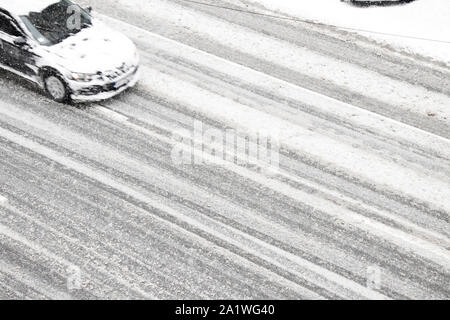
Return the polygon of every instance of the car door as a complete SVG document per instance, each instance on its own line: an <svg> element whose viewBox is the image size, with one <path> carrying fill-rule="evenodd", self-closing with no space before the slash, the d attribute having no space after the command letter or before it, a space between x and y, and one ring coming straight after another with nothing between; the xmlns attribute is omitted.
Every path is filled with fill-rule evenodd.
<svg viewBox="0 0 450 320"><path fill-rule="evenodd" d="M35 55L33 54L31 46L25 43L20 44L16 41L21 38L26 39L25 35L23 33L12 18L4 13L0 12L0 63L20 73L28 75L34 75L36 74L34 66L35 62Z"/></svg>

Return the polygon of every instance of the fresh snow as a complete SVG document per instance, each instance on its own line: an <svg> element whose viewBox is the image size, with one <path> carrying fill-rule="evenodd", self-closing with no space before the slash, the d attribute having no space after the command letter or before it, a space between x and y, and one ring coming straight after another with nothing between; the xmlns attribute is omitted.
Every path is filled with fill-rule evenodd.
<svg viewBox="0 0 450 320"><path fill-rule="evenodd" d="M2 196L1 194L0 196L0 205L5 204L9 201L8 200L7 198Z"/></svg>
<svg viewBox="0 0 450 320"><path fill-rule="evenodd" d="M376 100L388 105L423 115L431 112L436 115L436 119L445 120L450 119L450 111L447 107L450 103L450 97L430 91L424 88L393 79L362 67L297 46L254 31L241 28L225 21L219 20L182 7L171 2L156 0L148 0L144 3L140 0L129 0L123 3L124 9L144 13L151 19L171 22L176 21L177 26L185 28L205 38L214 40L231 49L251 55L268 62L317 79L347 90ZM118 28L117 22L111 21L105 21L107 25ZM132 33L124 32L135 41L139 41Z"/></svg>
<svg viewBox="0 0 450 320"><path fill-rule="evenodd" d="M240 129L250 128L254 132L268 132L270 136L280 137L283 144L327 163L334 163L340 168L351 171L361 177L367 178L380 184L435 204L440 207L450 210L450 200L447 196L448 183L439 181L442 177L436 177L428 171L415 171L410 168L404 168L399 164L394 164L390 158L386 159L384 155L374 154L369 151L355 147L330 136L324 136L316 130L304 129L312 126L304 123L300 125L287 120L278 118L259 110L209 91L192 82L185 73L167 74L162 64L155 63L148 67L144 67L140 87L175 102L188 106L197 112L233 125ZM136 40L151 43L157 50L173 52L221 73L225 70L238 78L252 80L258 84L275 82L272 86L280 95L280 90L291 91L275 79L260 79L261 74L244 67L195 49L116 20L102 16L103 20ZM177 23L190 26L194 31L196 26L210 25L207 31L211 31L216 37L225 37L222 43L229 39L225 28L220 28L213 23L205 24L201 17L184 10L182 16L178 16ZM447 106L446 100L433 100L432 104L427 97L433 97L435 93L417 91L416 87L401 87L397 89L405 95L405 104L410 106L416 100L424 104ZM347 112L357 115L354 108L333 100L318 104L323 107L342 115ZM407 136L406 129L416 137L415 143L423 144L429 137L429 133L406 128L400 128L402 135ZM359 119L365 125L380 126L379 122L368 114ZM370 77L374 84L364 87L366 91L380 80L380 75L368 75L359 79L359 85ZM236 43L236 39L241 34L234 32L234 40L228 43L235 46L238 51L245 43L245 51L251 50L244 41ZM328 97L319 98L317 94L301 90L308 101L322 101ZM152 14L157 14L160 9L161 14L174 11L162 6L153 8ZM448 150L448 141L442 138L439 142L438 150ZM297 121L309 121L303 117L297 117ZM139 10L147 10L147 6L143 4ZM388 122L396 128L401 124ZM389 79L385 79L392 88L393 84ZM130 5L139 0L128 0ZM253 39L246 35L245 39ZM359 74L355 71L349 74ZM188 18L193 19L191 24ZM292 90L298 91L298 87Z"/></svg>
<svg viewBox="0 0 450 320"><path fill-rule="evenodd" d="M306 20L334 25L338 27L372 31L376 33L358 31L358 33L378 42L410 54L417 54L445 64L450 67L450 0L418 0L408 3L385 6L374 5L367 7L361 7L337 0L251 0L261 4L268 8ZM412 37L444 41L448 43L407 38ZM382 35L377 33L386 33L399 35L408 37Z"/></svg>

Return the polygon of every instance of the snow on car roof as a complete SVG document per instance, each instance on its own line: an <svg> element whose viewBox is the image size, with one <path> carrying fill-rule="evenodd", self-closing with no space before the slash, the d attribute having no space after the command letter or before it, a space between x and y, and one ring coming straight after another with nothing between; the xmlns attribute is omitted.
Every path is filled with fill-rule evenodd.
<svg viewBox="0 0 450 320"><path fill-rule="evenodd" d="M4 9L14 15L28 15L29 12L40 12L44 9L52 4L59 2L59 0L0 0L0 8Z"/></svg>

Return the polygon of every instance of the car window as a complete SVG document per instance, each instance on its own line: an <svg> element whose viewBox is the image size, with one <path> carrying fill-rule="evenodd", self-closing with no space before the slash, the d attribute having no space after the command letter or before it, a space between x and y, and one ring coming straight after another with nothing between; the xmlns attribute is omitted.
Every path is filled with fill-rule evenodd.
<svg viewBox="0 0 450 320"><path fill-rule="evenodd" d="M9 17L1 13L0 14L0 31L16 37L21 36L21 34L19 30L15 27L15 25Z"/></svg>
<svg viewBox="0 0 450 320"><path fill-rule="evenodd" d="M40 12L29 12L28 15L19 16L23 23L38 42L43 45L53 45L61 42L65 39L79 32L84 28L88 28L92 25L92 21L90 15L80 7L68 0L62 0L52 4L44 9ZM70 22L76 22L72 25Z"/></svg>

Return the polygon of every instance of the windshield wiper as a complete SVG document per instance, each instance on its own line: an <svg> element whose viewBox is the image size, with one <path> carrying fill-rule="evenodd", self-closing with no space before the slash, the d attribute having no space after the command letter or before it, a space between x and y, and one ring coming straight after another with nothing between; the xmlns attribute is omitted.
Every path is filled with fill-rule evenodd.
<svg viewBox="0 0 450 320"><path fill-rule="evenodd" d="M81 27L82 29L91 27L92 25L90 23L86 22L84 22Z"/></svg>
<svg viewBox="0 0 450 320"><path fill-rule="evenodd" d="M55 30L39 26L36 26L36 29L52 33L56 31Z"/></svg>

